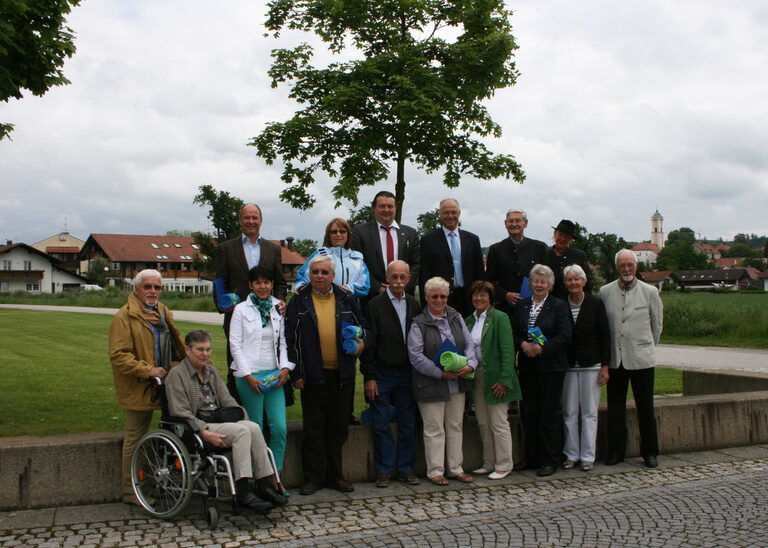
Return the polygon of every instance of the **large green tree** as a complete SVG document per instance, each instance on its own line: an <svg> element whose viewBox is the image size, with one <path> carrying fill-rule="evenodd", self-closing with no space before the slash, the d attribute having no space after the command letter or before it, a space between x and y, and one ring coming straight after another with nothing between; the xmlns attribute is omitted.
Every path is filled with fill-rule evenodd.
<svg viewBox="0 0 768 548"><path fill-rule="evenodd" d="M692 228L686 227L682 227L668 233L666 245L668 246L673 244L679 241L684 241L688 242L692 245L695 241L695 234Z"/></svg>
<svg viewBox="0 0 768 548"><path fill-rule="evenodd" d="M38 96L45 94L51 87L68 84L69 80L64 75L62 69L64 61L75 53L74 36L72 29L67 26L65 17L73 7L79 4L80 0L0 0L0 100L7 102L11 99L21 99L23 95L22 91L27 90ZM13 124L0 122L0 141L13 130Z"/></svg>
<svg viewBox="0 0 768 548"><path fill-rule="evenodd" d="M280 194L281 200L303 210L316 203L309 189L319 169L337 181L332 190L337 207L343 198L357 205L359 189L386 179L393 164L396 168L397 221L401 219L405 195L405 164L412 163L430 173L440 170L446 186L457 187L463 174L485 180L504 176L522 183L526 175L511 154L493 154L478 137L501 136L501 127L493 121L483 103L498 90L514 84L517 76L512 54L517 48L503 0L272 0L265 27L277 37L283 28L315 32L333 53L352 59L329 64L325 69L312 66L313 49L306 42L292 49L275 49L272 54L274 61L269 73L273 87L285 82L291 82L290 97L305 107L287 121L271 123L249 143L270 165L279 159L283 165L282 181L288 185Z"/></svg>

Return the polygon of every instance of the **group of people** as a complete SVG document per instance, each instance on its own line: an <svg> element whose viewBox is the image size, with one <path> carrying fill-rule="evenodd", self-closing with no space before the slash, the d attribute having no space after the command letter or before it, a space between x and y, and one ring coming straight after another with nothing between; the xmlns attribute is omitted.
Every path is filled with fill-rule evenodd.
<svg viewBox="0 0 768 548"><path fill-rule="evenodd" d="M525 211L510 209L504 221L509 237L490 246L485 266L478 236L459 227L460 205L454 198L440 201L441 228L419 238L413 228L397 223L395 195L382 190L371 202L375 220L352 227L339 217L327 224L323 244L298 272L295 293L287 304L279 246L261 237L262 211L256 204L245 204L240 213L241 237L221 243L217 273L227 291L237 294L241 303L222 309L227 340L228 394L210 361L210 336L195 335L182 344L169 311L158 302L162 279L156 271L139 272L127 305L115 316L110 333L110 350L120 402L126 409L126 433L123 452L123 489L127 503L131 501L130 477L126 475L135 444L147 429L154 405L137 396L148 376L168 377L168 399L182 399L169 407L197 418L201 433L213 445L230 446L247 437L251 462L234 464L239 496L246 506L279 505L286 501L255 454L264 442L263 429L279 469L283 466L287 432L285 409L298 389L303 410L302 461L304 483L299 492L308 496L325 485L347 493L354 487L343 475L342 448L347 438L358 360L373 429L376 487L387 487L393 478L410 485L418 484L415 460L417 420L421 416L428 481L445 486L449 479L467 483L480 473L497 480L516 470L535 468L539 476L550 476L559 468L593 469L601 385L608 387L608 465L623 460L627 439L625 413L628 382L632 383L640 424L642 455L648 467L657 467L658 445L653 407L653 370L663 315L659 291L636 278L637 260L629 249L615 255L619 279L601 287L599 298L591 294L591 271L584 252L570 246L577 225L564 219L554 228L553 246L524 236L528 221ZM483 461L468 474L463 467L462 431L467 393L472 397L482 440ZM229 392L242 404L244 431L237 435L201 419L210 408L235 406ZM513 465L508 408L519 400L524 430L524 460ZM248 450L232 451L235 461L247 459ZM169 370L172 361L184 359L185 367ZM561 443L561 409L566 439ZM397 443L389 424L397 422ZM418 286L422 304L413 296Z"/></svg>

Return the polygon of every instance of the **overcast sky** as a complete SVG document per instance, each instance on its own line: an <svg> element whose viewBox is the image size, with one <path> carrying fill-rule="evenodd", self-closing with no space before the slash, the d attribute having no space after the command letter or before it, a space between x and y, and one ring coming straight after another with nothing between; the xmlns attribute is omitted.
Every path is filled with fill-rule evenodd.
<svg viewBox="0 0 768 548"><path fill-rule="evenodd" d="M504 237L503 216L511 206L528 210L528 236L549 240L556 221L566 217L585 225L590 232L614 232L633 242L650 239L650 218L656 208L663 214L665 232L687 225L704 237L729 239L739 232L768 234L768 5L765 0L715 1L608 1L522 0L508 3L517 44L518 85L497 93L488 106L505 134L489 144L494 151L514 154L526 170L527 182L465 180L456 191L441 186L441 177L408 169L403 222L415 226L417 214L435 207L442 196L461 200L463 227L478 234L484 247ZM328 179L315 187L316 207L305 214L278 202L280 166L268 167L246 143L270 121L285 121L298 107L287 98L287 88L271 89L267 75L271 48L295 45L297 36L286 34L278 40L264 37L265 5L256 1L85 0L69 17L78 51L64 67L72 85L53 89L46 95L0 104L0 121L17 124L11 140L0 141L0 239L33 243L63 230L65 219L70 233L85 240L90 233L164 234L168 230L207 230L206 210L191 203L199 185L208 184L263 207L265 219L261 234L274 240L286 237L321 239L324 225L332 216L346 216L347 208L334 211ZM394 190L394 171L389 181L359 195L367 202L378 189Z"/></svg>

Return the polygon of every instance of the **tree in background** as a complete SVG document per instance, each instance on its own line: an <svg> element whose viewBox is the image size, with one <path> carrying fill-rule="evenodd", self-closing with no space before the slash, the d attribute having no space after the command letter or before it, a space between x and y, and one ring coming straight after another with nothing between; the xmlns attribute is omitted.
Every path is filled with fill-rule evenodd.
<svg viewBox="0 0 768 548"><path fill-rule="evenodd" d="M666 242L666 246L671 245L678 241L683 240L690 242L691 246L695 241L695 234L692 228L686 227L681 227L680 229L674 230L668 233L667 241Z"/></svg>
<svg viewBox="0 0 768 548"><path fill-rule="evenodd" d="M106 285L108 275L109 275L111 263L106 257L97 256L89 261L88 268L86 276L90 284L96 284L102 287Z"/></svg>
<svg viewBox="0 0 768 548"><path fill-rule="evenodd" d="M417 235L420 237L427 233L435 230L441 227L441 222L439 212L439 207L432 210L422 213L417 216Z"/></svg>
<svg viewBox="0 0 768 548"><path fill-rule="evenodd" d="M369 205L365 205L356 210L352 209L349 216L348 222L353 229L356 225L375 220L372 207Z"/></svg>
<svg viewBox="0 0 768 548"><path fill-rule="evenodd" d="M737 267L754 267L762 272L768 269L768 265L760 258L746 258L735 265Z"/></svg>
<svg viewBox="0 0 768 548"><path fill-rule="evenodd" d="M191 237L192 235L192 231L188 230L183 230L171 229L173 230L168 230L165 235L167 236L174 237Z"/></svg>
<svg viewBox="0 0 768 548"><path fill-rule="evenodd" d="M752 248L747 244L743 242L738 242L733 245L727 250L722 252L722 257L737 258L747 258L760 257L764 254L762 250Z"/></svg>
<svg viewBox="0 0 768 548"><path fill-rule="evenodd" d="M517 49L503 0L464 1L456 0L366 0L329 2L325 0L273 0L270 5L266 27L277 38L283 29L315 32L333 53L358 58L317 68L311 65L313 50L306 42L293 49L277 49L272 52L274 62L269 71L273 86L291 81L290 97L305 107L287 121L271 123L249 143L270 166L279 158L283 165L282 181L289 186L280 193L280 199L298 209L309 209L316 201L309 191L318 169L338 180L332 190L338 208L344 198L357 205L360 187L374 185L388 176L393 161L396 166L396 221L401 220L405 195L405 164L414 164L430 173L442 170L444 184L450 188L458 187L462 174L485 180L504 176L522 184L525 174L512 155L492 153L478 137L500 137L502 128L492 120L483 102L498 90L514 84L517 76L512 53Z"/></svg>
<svg viewBox="0 0 768 548"><path fill-rule="evenodd" d="M61 69L66 59L72 57L76 50L74 43L74 34L71 28L67 27L65 17L81 0L1 0L0 9L0 100L7 102L10 98L19 99L23 97L22 90L27 90L38 96L44 95L51 87L69 84ZM0 122L0 140L8 136L13 128L13 124Z"/></svg>
<svg viewBox="0 0 768 548"><path fill-rule="evenodd" d="M674 243L665 245L658 255L657 260L657 266L658 270L672 270L670 271L708 269L714 266L708 261L707 256L696 249L692 242L684 238L679 238Z"/></svg>
<svg viewBox="0 0 768 548"><path fill-rule="evenodd" d="M216 232L215 239L212 235L199 232L192 233L196 243L200 248L193 260L194 267L201 273L211 274L215 272L218 255L218 249L216 244L235 237L240 234L239 213L245 203L239 198L232 196L227 191L218 191L210 185L203 185L198 188L198 193L193 199L193 203L202 206L209 206L209 212L207 216L210 220Z"/></svg>
<svg viewBox="0 0 768 548"><path fill-rule="evenodd" d="M300 254L300 255L304 257L308 257L317 250L320 246L316 240L308 239L296 239L293 244L293 250ZM347 236L351 238L351 235Z"/></svg>
<svg viewBox="0 0 768 548"><path fill-rule="evenodd" d="M584 250L590 264L597 267L597 272L603 283L607 283L617 278L618 274L615 264L615 255L619 250L630 248L629 244L622 238L615 234L602 232L594 234L589 233L585 227L576 223L576 236L569 246ZM594 290L603 284L593 283ZM598 282L597 278L594 282Z"/></svg>

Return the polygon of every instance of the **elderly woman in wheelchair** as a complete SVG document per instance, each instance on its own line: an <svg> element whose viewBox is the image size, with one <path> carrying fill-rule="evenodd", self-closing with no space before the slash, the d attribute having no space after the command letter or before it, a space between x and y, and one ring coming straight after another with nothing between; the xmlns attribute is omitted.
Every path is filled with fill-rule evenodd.
<svg viewBox="0 0 768 548"><path fill-rule="evenodd" d="M226 479L233 496L235 511L240 507L263 513L287 503L287 498L275 489L280 484L273 458L257 423L249 421L247 415L230 394L217 369L210 364L211 334L201 330L190 331L185 340L186 358L168 373L165 383L163 412L162 430L151 432L140 441L133 459L132 480L138 498L144 508L157 517L170 518L183 511L193 492L207 495L206 516L212 527L218 515L214 501L220 497L219 480ZM222 455L215 454L216 449L232 451L232 464ZM255 479L255 493L251 491L250 482Z"/></svg>

